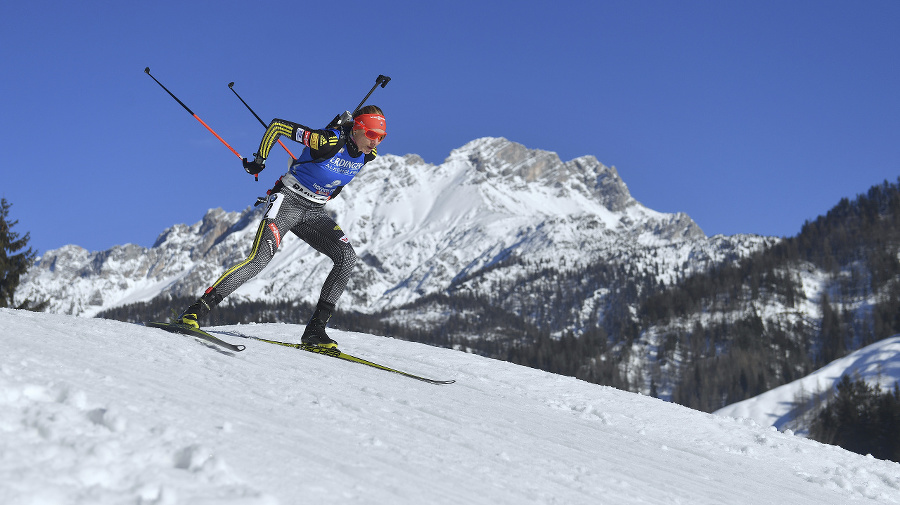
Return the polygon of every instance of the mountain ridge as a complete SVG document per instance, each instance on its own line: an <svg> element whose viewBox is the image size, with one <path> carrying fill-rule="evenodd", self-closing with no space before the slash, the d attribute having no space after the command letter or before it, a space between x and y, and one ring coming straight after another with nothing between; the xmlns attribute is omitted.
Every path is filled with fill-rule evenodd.
<svg viewBox="0 0 900 505"><path fill-rule="evenodd" d="M662 277L671 282L676 275L668 272L677 263L693 269L756 249L777 239L747 235L708 238L686 213L666 214L650 210L633 199L615 167L607 167L589 155L563 163L555 153L530 149L502 138L478 138L453 151L441 165L428 164L416 155L384 155L371 162L342 195L326 207L348 233L361 259L341 304L364 313L398 307L447 288L512 256L527 263L525 269L551 261L574 270L596 262L628 262L635 254L649 256L676 247L681 251L666 259ZM163 231L149 249L130 244L92 253L69 246L45 253L23 281L17 296L51 299L51 311L90 316L117 305L147 300L159 295L198 296L225 268L245 258L262 209L249 207L238 213L212 209L193 225L177 224ZM293 299L313 303L331 263L288 234L270 266L232 295L235 300ZM503 277L522 277L523 271L504 270ZM54 266L62 261L69 266L61 270Z"/></svg>

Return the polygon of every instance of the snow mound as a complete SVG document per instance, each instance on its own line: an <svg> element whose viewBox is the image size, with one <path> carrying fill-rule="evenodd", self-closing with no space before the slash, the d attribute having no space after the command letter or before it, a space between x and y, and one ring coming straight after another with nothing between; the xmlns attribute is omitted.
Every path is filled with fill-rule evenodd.
<svg viewBox="0 0 900 505"><path fill-rule="evenodd" d="M853 381L860 379L871 385L879 385L883 391L891 391L900 377L900 334L877 342L832 362L807 376L773 389L755 397L729 405L717 411L717 415L751 419L764 426L773 426L780 430L787 428L800 432L797 425L805 425L806 421L796 422L818 402L826 400L835 389L843 375L849 375Z"/></svg>

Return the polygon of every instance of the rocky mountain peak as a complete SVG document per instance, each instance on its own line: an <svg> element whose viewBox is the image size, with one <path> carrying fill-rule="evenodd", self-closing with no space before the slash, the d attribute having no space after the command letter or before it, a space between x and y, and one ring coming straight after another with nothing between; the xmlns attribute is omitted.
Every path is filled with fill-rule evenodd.
<svg viewBox="0 0 900 505"><path fill-rule="evenodd" d="M590 155L563 162L556 153L529 148L501 137L487 137L474 140L451 152L444 164L467 164L473 168L476 183L499 179L509 183L523 185L539 185L560 190L559 196L565 196L572 191L580 192L598 199L610 211L620 211L636 203L615 167L608 167L599 162L596 157Z"/></svg>
<svg viewBox="0 0 900 505"><path fill-rule="evenodd" d="M342 302L355 310L370 312L402 305L478 278L491 283L533 278L534 270L552 264L569 270L610 263L645 264L662 278L673 277L668 272L695 261L704 264L725 256L687 215L655 212L633 199L615 167L606 167L593 156L583 156L564 163L556 153L529 148L505 138L478 138L456 150L440 165L428 164L416 155L378 157L328 208L351 240L362 260ZM263 209L250 207L239 213L212 208L194 225L177 224L161 233L151 248L117 246L109 251L90 253L74 246L48 252L22 281L21 297L53 300L52 311L89 315L116 305L150 299L160 294L196 296L228 266L243 260ZM234 299L316 301L316 289L330 270L330 262L291 235L286 235L279 253L265 270L233 294Z"/></svg>

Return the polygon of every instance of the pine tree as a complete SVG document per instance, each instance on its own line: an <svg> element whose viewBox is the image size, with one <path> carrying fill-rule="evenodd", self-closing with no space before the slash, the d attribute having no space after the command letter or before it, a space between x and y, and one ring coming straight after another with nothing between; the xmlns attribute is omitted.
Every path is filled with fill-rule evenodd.
<svg viewBox="0 0 900 505"><path fill-rule="evenodd" d="M847 351L846 345L844 340L845 332L841 325L840 315L832 306L829 298L827 294L823 293L821 299L822 320L821 327L821 334L822 350L820 356L819 364L823 365L831 362L846 355Z"/></svg>
<svg viewBox="0 0 900 505"><path fill-rule="evenodd" d="M31 235L27 233L20 238L20 234L11 230L19 221L8 221L11 204L3 197L0 201L0 307L11 307L13 303L13 295L20 282L20 278L34 263L37 253L27 246ZM49 302L34 303L30 300L26 300L16 308L35 310L43 310Z"/></svg>
<svg viewBox="0 0 900 505"><path fill-rule="evenodd" d="M893 391L883 392L878 385L870 386L862 379L853 380L845 374L837 386L837 394L816 417L810 427L810 438L821 442L840 446L848 450L861 454L872 454L875 458L897 461L900 457L900 433L897 428L900 423L900 390L896 385Z"/></svg>

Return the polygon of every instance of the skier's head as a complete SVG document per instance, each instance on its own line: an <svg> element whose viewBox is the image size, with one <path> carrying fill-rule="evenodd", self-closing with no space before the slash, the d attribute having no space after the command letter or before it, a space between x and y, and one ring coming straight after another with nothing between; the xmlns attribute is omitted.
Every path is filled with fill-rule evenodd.
<svg viewBox="0 0 900 505"><path fill-rule="evenodd" d="M352 138L354 142L361 151L367 154L371 153L381 142L384 138L386 134L386 122L383 111L378 107L374 105L367 105L356 112L353 117Z"/></svg>

